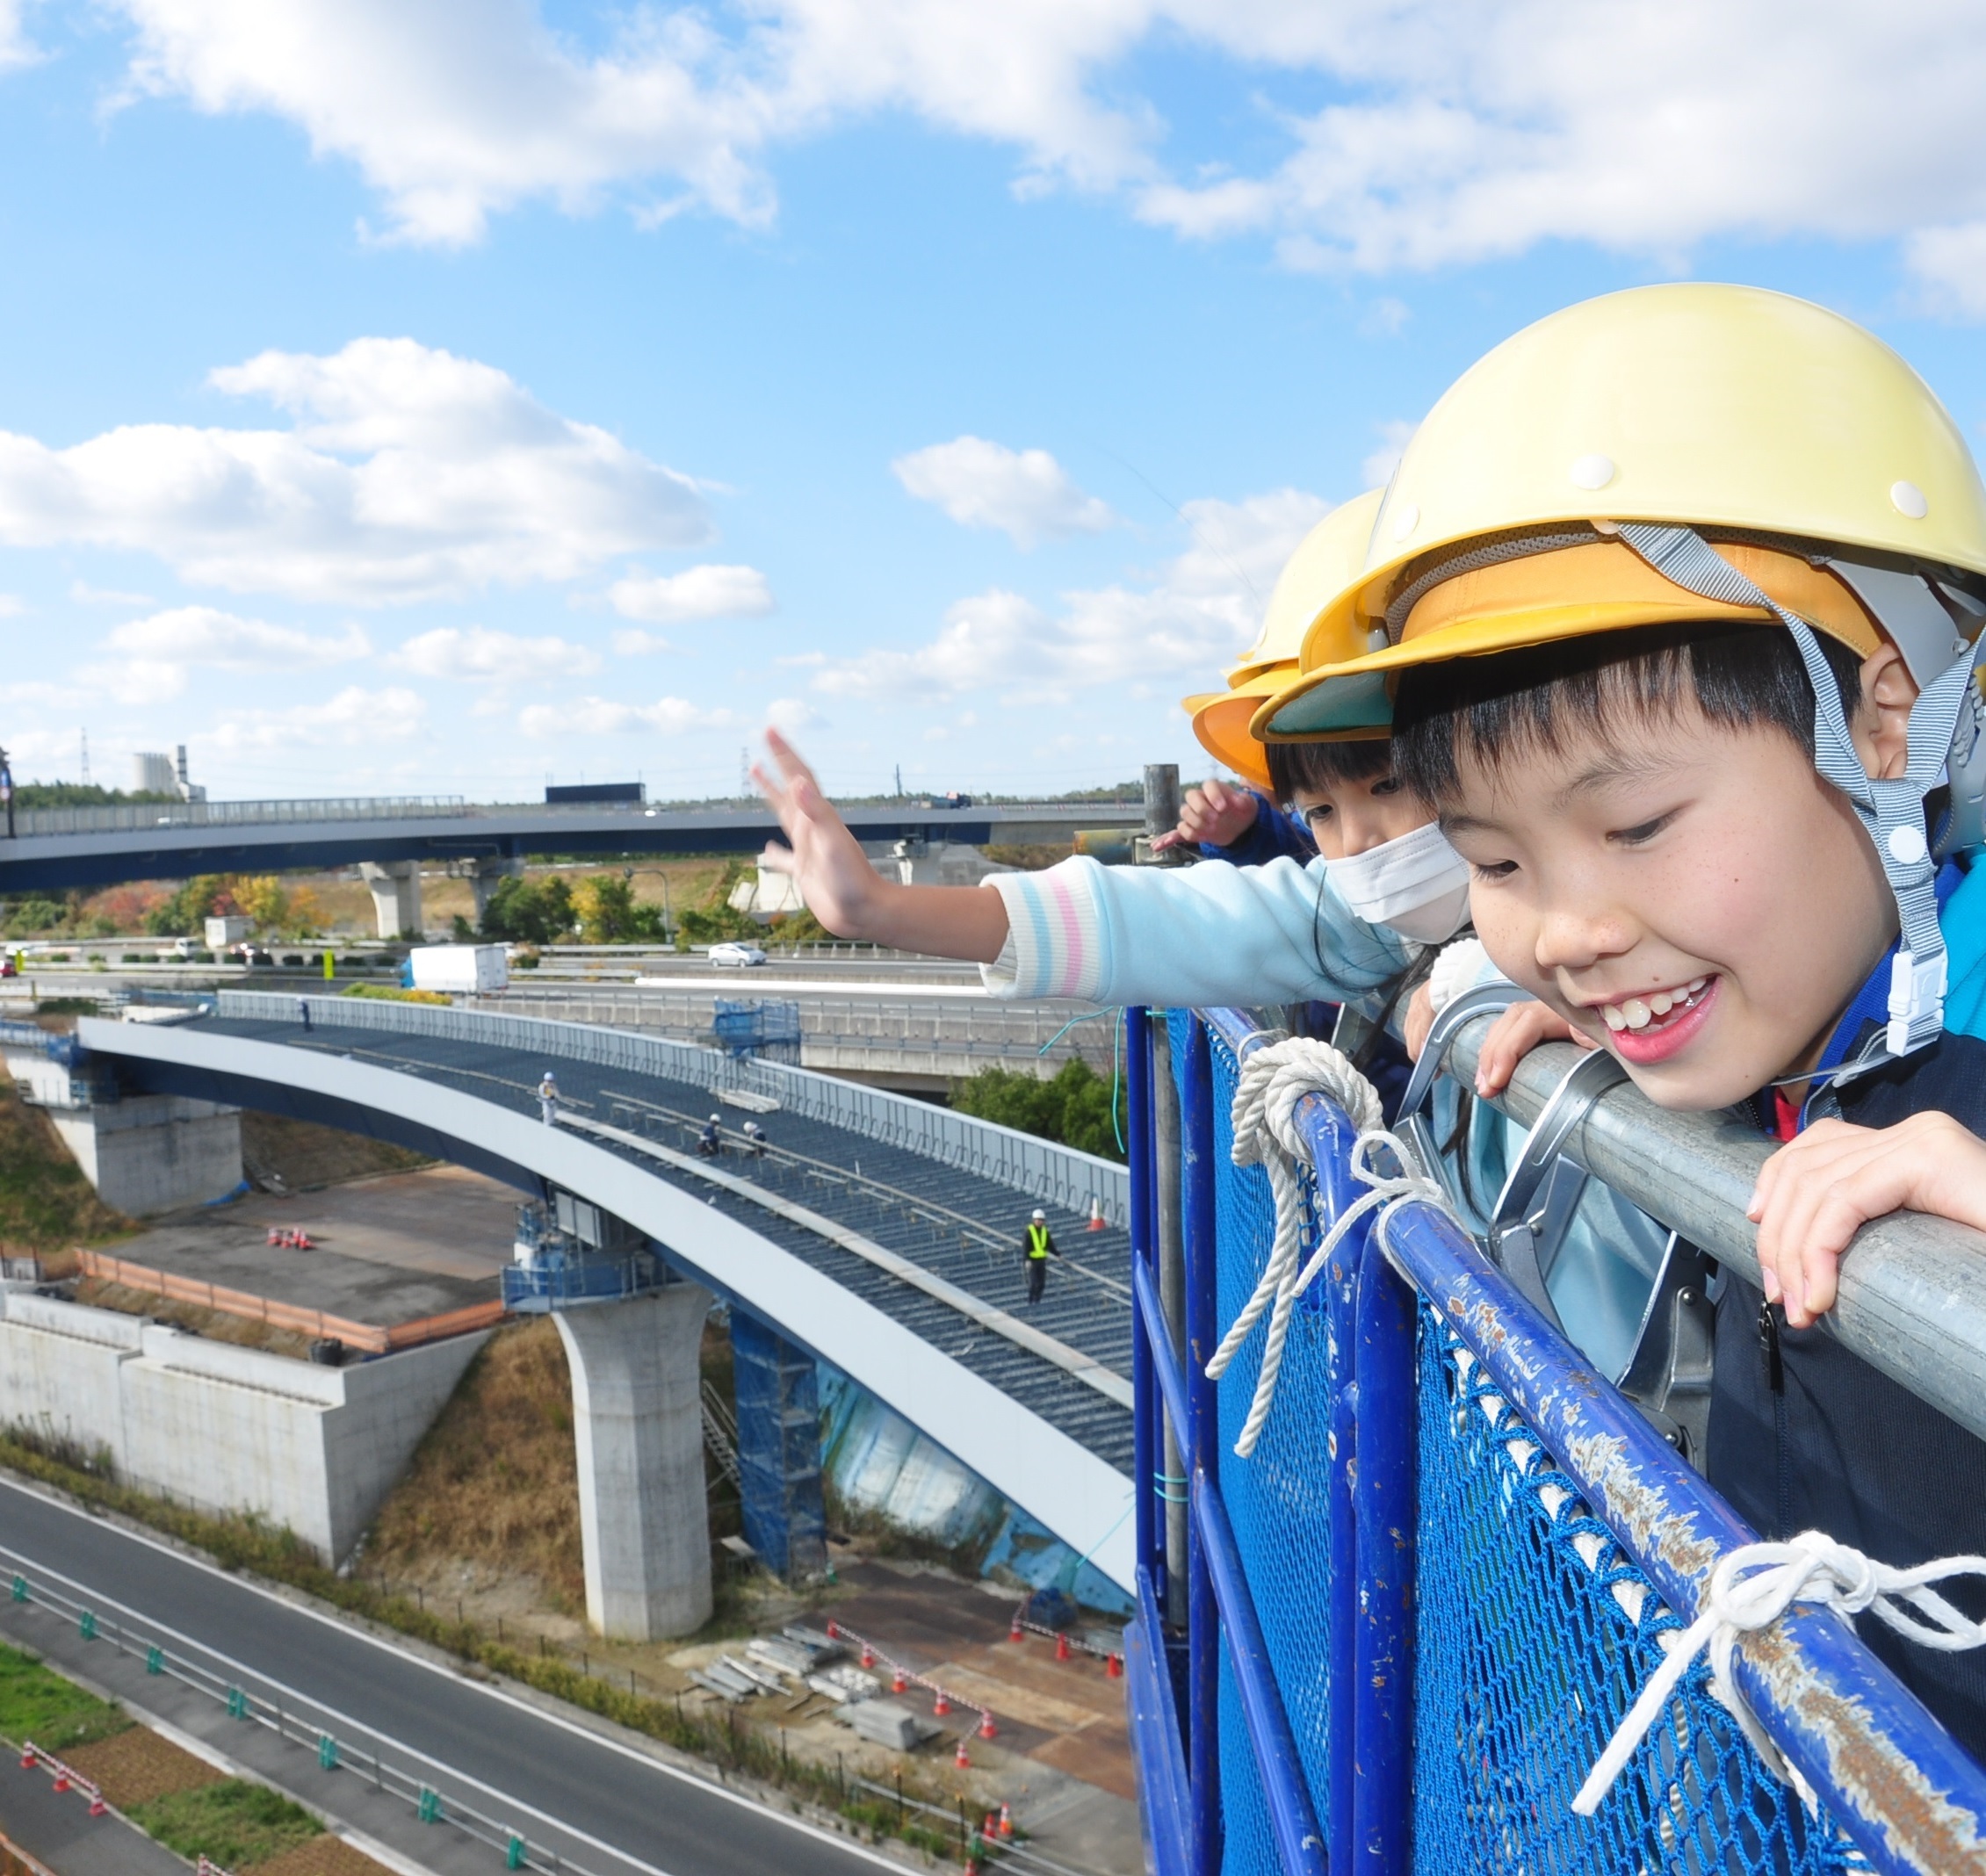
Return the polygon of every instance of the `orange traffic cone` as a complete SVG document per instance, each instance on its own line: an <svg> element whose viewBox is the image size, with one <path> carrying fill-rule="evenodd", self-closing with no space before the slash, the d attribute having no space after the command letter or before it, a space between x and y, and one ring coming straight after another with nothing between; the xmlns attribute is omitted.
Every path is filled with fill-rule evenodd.
<svg viewBox="0 0 1986 1876"><path fill-rule="evenodd" d="M88 1808L88 1815L94 1818L105 1815L107 1807L102 1796L98 1794L92 1797Z"/></svg>
<svg viewBox="0 0 1986 1876"><path fill-rule="evenodd" d="M23 1770L33 1770L36 1764L36 1754L31 1746L24 1750L20 1763Z"/></svg>
<svg viewBox="0 0 1986 1876"><path fill-rule="evenodd" d="M998 1835L1004 1839L1010 1839L1015 1834L1008 1805L1003 1801L1000 1807L998 1828Z"/></svg>
<svg viewBox="0 0 1986 1876"><path fill-rule="evenodd" d="M980 1724L977 1729L979 1738L990 1740L996 1736L996 1728L990 1710L981 1710Z"/></svg>
<svg viewBox="0 0 1986 1876"><path fill-rule="evenodd" d="M831 1619L827 1622L826 1632L830 1640L840 1640L840 1632L837 1623Z"/></svg>
<svg viewBox="0 0 1986 1876"><path fill-rule="evenodd" d="M1106 1656L1106 1677L1113 1679L1121 1678L1123 1670L1120 1658L1115 1652Z"/></svg>
<svg viewBox="0 0 1986 1876"><path fill-rule="evenodd" d="M876 1658L873 1650L868 1644L864 1642L860 1657L860 1664L864 1670L872 1669L876 1663Z"/></svg>
<svg viewBox="0 0 1986 1876"><path fill-rule="evenodd" d="M1010 1625L1009 1640L1015 1642L1021 1642L1024 1638L1021 1612L1017 1607L1013 1615Z"/></svg>
<svg viewBox="0 0 1986 1876"><path fill-rule="evenodd" d="M1103 1216L1100 1196L1093 1196L1090 1216L1086 1229L1091 1232L1101 1231L1108 1229L1108 1222Z"/></svg>
<svg viewBox="0 0 1986 1876"><path fill-rule="evenodd" d="M933 1712L935 1716L942 1717L949 1714L951 1706L947 1697L942 1688L935 1692Z"/></svg>
<svg viewBox="0 0 1986 1876"><path fill-rule="evenodd" d="M1057 1637L1056 1659L1059 1662L1065 1662L1071 1659L1071 1651L1069 1641L1066 1632L1058 1632Z"/></svg>
<svg viewBox="0 0 1986 1876"><path fill-rule="evenodd" d="M900 1694L907 1691L907 1680L904 1670L899 1667L895 1667L892 1671L892 1690L893 1693Z"/></svg>
<svg viewBox="0 0 1986 1876"><path fill-rule="evenodd" d="M66 1770L58 1770L52 1786L53 1791L59 1793L65 1793L70 1789L70 1781Z"/></svg>
<svg viewBox="0 0 1986 1876"><path fill-rule="evenodd" d="M964 1735L961 1736L957 1743L955 1757L955 1765L960 1769L969 1768L971 1764Z"/></svg>

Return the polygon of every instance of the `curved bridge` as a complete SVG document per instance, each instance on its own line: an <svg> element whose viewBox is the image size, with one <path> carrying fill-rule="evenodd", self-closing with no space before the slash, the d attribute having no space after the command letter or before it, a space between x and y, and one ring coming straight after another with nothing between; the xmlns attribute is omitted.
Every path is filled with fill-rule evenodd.
<svg viewBox="0 0 1986 1876"><path fill-rule="evenodd" d="M294 1116L391 1140L492 1175L535 1197L552 1186L591 1201L646 1234L673 1268L726 1297L876 1395L1121 1585L1132 1584L1128 1182L1123 1168L925 1104L811 1074L625 1032L386 1001L223 992L213 1012L174 1026L83 1020L78 1040L131 1086ZM692 1136L716 1099L740 1093L779 1104L765 1118L774 1145L763 1158L697 1159ZM1035 1204L1046 1207L1065 1259L1041 1305L1020 1317L1020 1233ZM560 1125L544 1124L532 1090L548 1065L555 1069L565 1107Z"/></svg>

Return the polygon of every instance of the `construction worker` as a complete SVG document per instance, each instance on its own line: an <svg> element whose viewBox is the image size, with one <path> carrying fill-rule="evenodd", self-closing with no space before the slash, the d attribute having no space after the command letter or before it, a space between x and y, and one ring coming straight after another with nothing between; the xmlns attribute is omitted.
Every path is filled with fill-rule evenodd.
<svg viewBox="0 0 1986 1876"><path fill-rule="evenodd" d="M548 1127L554 1124L556 1108L560 1097L553 1072L548 1067L536 1090L540 1103L542 1121Z"/></svg>
<svg viewBox="0 0 1986 1876"><path fill-rule="evenodd" d="M1040 1302L1044 1289L1048 1258L1061 1256L1049 1229L1044 1210L1037 1207L1033 1211L1024 1236L1022 1249L1027 1274L1027 1302L1030 1306Z"/></svg>
<svg viewBox="0 0 1986 1876"><path fill-rule="evenodd" d="M768 1139L763 1129L755 1121L748 1119L743 1125L742 1131L747 1151L753 1158L762 1158L767 1151Z"/></svg>
<svg viewBox="0 0 1986 1876"><path fill-rule="evenodd" d="M719 1158L723 1151L722 1144L721 1116L713 1111L710 1115L698 1137L696 1150L700 1157Z"/></svg>

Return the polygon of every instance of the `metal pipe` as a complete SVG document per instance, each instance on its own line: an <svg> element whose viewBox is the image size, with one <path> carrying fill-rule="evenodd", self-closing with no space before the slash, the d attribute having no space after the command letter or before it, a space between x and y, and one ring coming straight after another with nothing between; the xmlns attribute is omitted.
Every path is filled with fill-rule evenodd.
<svg viewBox="0 0 1986 1876"><path fill-rule="evenodd" d="M1181 1211L1181 1121L1177 1084L1172 1068L1169 1027L1162 1019L1152 1024L1153 1105L1157 1127L1156 1191L1158 1294L1163 1307L1162 1318L1174 1363L1183 1364L1185 1354L1185 1288L1183 1230ZM1186 1627L1188 1515L1182 1423L1168 1412L1163 1437L1164 1604L1167 1623L1177 1630Z"/></svg>
<svg viewBox="0 0 1986 1876"><path fill-rule="evenodd" d="M1127 1081L1130 1237L1134 1284L1140 1274L1150 1279L1154 1238L1154 1134L1152 1108L1152 1055L1148 1012L1135 1007L1127 1013ZM1159 1416L1156 1402L1151 1344L1135 1310L1132 1323L1134 1568L1155 1575L1163 1561L1158 1539L1159 1522L1153 1476L1159 1442L1154 1434Z"/></svg>
<svg viewBox="0 0 1986 1876"><path fill-rule="evenodd" d="M1849 1349L1980 1438L1986 1438L1986 1236L1942 1219L1900 1211L1864 1225L1842 1259L1838 1305L1821 1321ZM1657 1108L1629 1084L1603 1093L1566 1142L1567 1155L1618 1193L1753 1283L1759 1281L1755 1226L1744 1216L1759 1169L1775 1148L1749 1126L1727 1115L1677 1113ZM1582 1053L1567 1043L1537 1048L1523 1058L1495 1107L1527 1127ZM1484 1017L1459 1032L1449 1057L1449 1071L1467 1086L1491 1020Z"/></svg>
<svg viewBox="0 0 1986 1876"><path fill-rule="evenodd" d="M1218 1490L1204 1474L1195 1474L1192 1496L1195 1525L1214 1586L1243 1717L1260 1771L1268 1815L1285 1876L1325 1876L1331 1865L1311 1802L1299 1754L1274 1674L1271 1658L1247 1585L1240 1555Z"/></svg>
<svg viewBox="0 0 1986 1876"><path fill-rule="evenodd" d="M1181 1182L1186 1286L1188 1466L1195 1498L1208 1482L1217 1487L1219 1440L1217 1389L1204 1372L1217 1344L1217 1259L1212 1076L1208 1029L1197 1014L1191 1020L1182 1078ZM1198 1519L1189 1521L1188 1555L1188 1754L1194 1823L1194 1865L1198 1876L1217 1876L1223 1859L1218 1717L1220 1628L1203 1529Z"/></svg>

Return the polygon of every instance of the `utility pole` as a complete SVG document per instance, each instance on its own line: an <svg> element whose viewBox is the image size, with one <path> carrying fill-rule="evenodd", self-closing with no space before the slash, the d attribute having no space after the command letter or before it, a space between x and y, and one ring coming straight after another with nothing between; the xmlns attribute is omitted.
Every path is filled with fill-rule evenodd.
<svg viewBox="0 0 1986 1876"><path fill-rule="evenodd" d="M895 793L897 797L900 799L904 793L901 773L900 762L895 766Z"/></svg>

